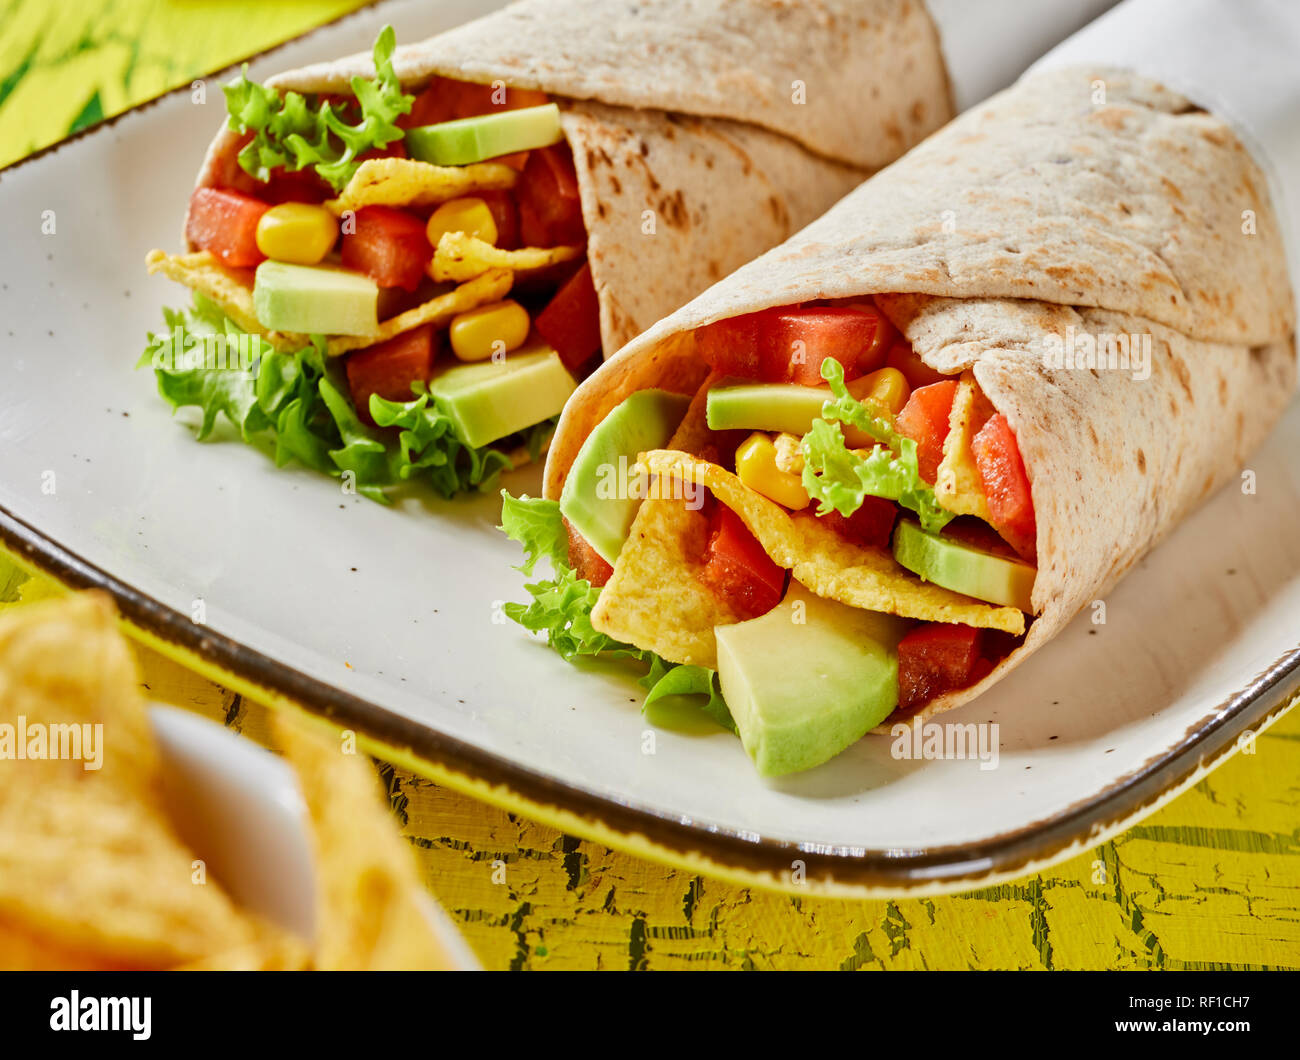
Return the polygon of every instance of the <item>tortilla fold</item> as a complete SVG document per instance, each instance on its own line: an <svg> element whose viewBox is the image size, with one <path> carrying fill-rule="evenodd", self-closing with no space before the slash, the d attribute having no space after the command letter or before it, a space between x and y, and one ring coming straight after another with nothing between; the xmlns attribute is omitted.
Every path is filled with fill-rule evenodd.
<svg viewBox="0 0 1300 1060"><path fill-rule="evenodd" d="M417 92L438 76L545 91L560 105L562 128L573 151L594 283L600 300L601 334L606 355L731 271L792 234L950 117L953 109L937 32L920 0L728 0L717 5L684 0L605 3L597 18L586 0L525 0L444 34L396 49L394 68L407 92ZM369 52L280 74L267 83L298 92L349 92L352 76L374 76ZM224 126L210 146L196 185L252 190L251 178L235 162L242 136Z"/></svg>
<svg viewBox="0 0 1300 1060"><path fill-rule="evenodd" d="M546 465L545 496L557 498L581 442L606 413L633 391L651 386L695 393L709 372L695 350L694 329L722 318L806 301L872 295L926 364L953 377L969 369L987 400L1010 421L1030 478L1037 523L1038 573L1032 599L1034 617L1026 637L981 683L929 701L921 715L930 716L976 697L1054 636L1081 607L1100 597L1195 506L1228 481L1276 422L1295 386L1295 312L1279 224L1260 168L1226 123L1159 85L1115 70L1069 69L1032 75L963 116L872 179L786 243L742 268L632 342L578 389L561 419ZM1072 366L1051 353L1078 335L1117 351L1130 344L1135 359L1120 367ZM662 575L641 587L636 606L651 614L676 584ZM596 613L623 611L621 555ZM707 617L678 616L699 652L708 653ZM643 501L631 537L653 518L664 530L665 500ZM699 456L700 439L680 433L666 447Z"/></svg>

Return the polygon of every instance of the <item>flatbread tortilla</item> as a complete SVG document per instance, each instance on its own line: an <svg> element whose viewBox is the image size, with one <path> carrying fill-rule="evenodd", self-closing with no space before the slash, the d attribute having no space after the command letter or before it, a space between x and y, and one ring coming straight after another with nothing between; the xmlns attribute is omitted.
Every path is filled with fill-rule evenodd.
<svg viewBox="0 0 1300 1060"><path fill-rule="evenodd" d="M1278 418L1295 386L1295 310L1286 270L1282 236L1262 172L1226 124L1156 84L1117 71L1067 70L1031 76L965 115L871 180L785 244L742 268L634 341L578 389L562 417L548 457L544 493L556 498L585 435L630 392L650 386L693 392L708 374L694 349L693 329L719 319L808 300L873 295L927 365L954 376L969 370L992 406L1009 418L1029 473L1037 518L1039 570L1032 599L1035 616L1025 640L978 685L929 702L926 717L974 698L1057 633L1082 606L1101 595L1194 507L1231 478ZM1148 372L1054 367L1044 351L1069 332L1131 337L1150 352ZM690 623L676 635L691 636L697 655L708 655L707 616ZM619 614L626 606L616 590L599 608ZM659 604L651 586L636 605L651 613ZM672 593L675 583L660 578L657 592ZM1096 103L1097 83L1104 84L1106 103Z"/></svg>
<svg viewBox="0 0 1300 1060"><path fill-rule="evenodd" d="M573 148L606 356L745 262L789 237L862 181L952 117L951 97L936 30L920 0L661 0L608 4L596 20L585 0L525 0L454 30L395 50L394 68L407 91L417 91L437 76L546 91L561 106L564 135ZM351 78L375 73L369 52L276 75L267 83L300 92L348 92ZM249 179L235 163L241 137L224 126L210 146L196 186L238 186Z"/></svg>

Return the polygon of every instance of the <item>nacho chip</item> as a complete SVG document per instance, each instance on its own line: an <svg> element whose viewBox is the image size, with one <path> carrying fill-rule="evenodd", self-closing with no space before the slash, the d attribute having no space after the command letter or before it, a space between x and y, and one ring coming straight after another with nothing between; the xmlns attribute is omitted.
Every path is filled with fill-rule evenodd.
<svg viewBox="0 0 1300 1060"><path fill-rule="evenodd" d="M694 575L702 568L709 530L707 516L682 501L651 496L642 501L612 572L591 613L594 628L616 639L652 651L671 662L692 664L717 669L714 626L737 622L743 617ZM681 451L702 452L711 435L706 422L707 391L713 375L700 387L669 445Z"/></svg>
<svg viewBox="0 0 1300 1060"><path fill-rule="evenodd" d="M947 510L960 515L971 515L991 523L991 516L980 476L975 463L971 443L974 435L993 414L993 407L979 390L971 373L967 371L961 377L955 394L949 421L949 429L943 445L943 457L936 474L935 493L939 504Z"/></svg>
<svg viewBox="0 0 1300 1060"><path fill-rule="evenodd" d="M1025 628L1023 613L1014 608L991 605L923 581L900 565L888 550L865 547L849 542L809 510L793 513L745 486L739 478L715 464L667 449L643 454L637 465L654 475L670 476L708 488L717 499L735 511L775 563L792 571L795 578L818 595L860 608L928 621L959 623L1021 635Z"/></svg>
<svg viewBox="0 0 1300 1060"><path fill-rule="evenodd" d="M451 290L380 324L378 331L368 336L341 336L328 340L326 354L333 356L377 344L418 326L431 322L437 327L444 327L455 316L478 306L500 301L509 291L513 283L513 273L502 269L492 269Z"/></svg>
<svg viewBox="0 0 1300 1060"><path fill-rule="evenodd" d="M460 232L446 232L440 238L429 269L430 276L436 281L466 281L495 268L509 269L515 272L530 272L581 257L585 249L581 246L563 246L546 249L540 248L524 248L516 250L502 250L487 242Z"/></svg>
<svg viewBox="0 0 1300 1060"><path fill-rule="evenodd" d="M463 166L445 167L411 159L383 158L368 160L362 163L338 198L324 204L336 214L370 205L385 205L397 207L435 205L478 191L508 189L515 185L519 177L518 171L504 164L487 162Z"/></svg>
<svg viewBox="0 0 1300 1060"><path fill-rule="evenodd" d="M194 883L193 854L176 835L163 802L159 763L130 650L118 631L113 603L102 594L84 593L8 610L0 618L0 740L9 743L0 771L0 929L0 963L29 964L34 949L43 953L42 962L92 967L168 968L217 952L252 946L277 931L243 914L215 881ZM25 733L25 759L15 758L16 736ZM56 732L61 738L59 757L51 757ZM37 755L37 733L44 734L44 751Z"/></svg>
<svg viewBox="0 0 1300 1060"><path fill-rule="evenodd" d="M246 332L261 336L282 352L293 352L307 345L309 338L300 334L268 331L258 322L253 305L253 271L223 267L210 252L204 251L174 255L155 249L146 256L147 271L151 274L159 273L205 295L218 305L235 324Z"/></svg>
<svg viewBox="0 0 1300 1060"><path fill-rule="evenodd" d="M421 906L427 900L411 852L395 830L367 756L345 753L340 738L282 711L274 717L274 730L280 746L299 778L311 822L317 874L317 937L315 943L315 967L320 970L419 970L455 968L456 963L438 941Z"/></svg>

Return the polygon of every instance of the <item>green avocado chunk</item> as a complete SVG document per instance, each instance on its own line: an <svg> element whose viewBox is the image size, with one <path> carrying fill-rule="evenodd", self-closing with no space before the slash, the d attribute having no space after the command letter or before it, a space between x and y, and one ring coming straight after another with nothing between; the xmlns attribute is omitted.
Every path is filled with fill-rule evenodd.
<svg viewBox="0 0 1300 1060"><path fill-rule="evenodd" d="M926 580L943 587L994 604L1014 607L1028 613L1033 611L1031 600L1036 574L1035 567L1020 560L994 555L946 535L928 533L910 519L899 520L893 543L895 557L900 564Z"/></svg>
<svg viewBox="0 0 1300 1060"><path fill-rule="evenodd" d="M523 347L499 363L488 361L453 366L436 374L428 387L434 402L454 423L457 435L469 446L477 448L522 430L558 414L576 387L576 383L554 350L539 341Z"/></svg>
<svg viewBox="0 0 1300 1060"><path fill-rule="evenodd" d="M587 438L570 469L559 502L561 513L608 564L614 564L628 535L641 498L633 488L635 462L640 453L665 446L685 414L690 401L689 396L658 389L636 391L608 413Z"/></svg>
<svg viewBox="0 0 1300 1060"><path fill-rule="evenodd" d="M378 330L378 287L372 279L352 271L324 266L307 266L268 260L256 267L253 296L254 314L263 327L272 330L310 334L343 335L370 335Z"/></svg>
<svg viewBox="0 0 1300 1060"><path fill-rule="evenodd" d="M410 129L405 134L406 151L411 158L442 166L465 165L504 155L559 143L562 138L558 106L551 104L466 118Z"/></svg>
<svg viewBox="0 0 1300 1060"><path fill-rule="evenodd" d="M800 436L809 432L813 419L820 417L823 405L832 395L829 387L812 387L795 384L772 383L739 385L713 388L708 392L706 410L707 425L714 430L739 429L778 431Z"/></svg>
<svg viewBox="0 0 1300 1060"><path fill-rule="evenodd" d="M898 704L897 645L908 625L904 619L856 608L819 597L792 580L786 598L775 609L756 619L715 628L720 685L745 748L762 776L777 776L809 769L834 757L886 718Z"/></svg>

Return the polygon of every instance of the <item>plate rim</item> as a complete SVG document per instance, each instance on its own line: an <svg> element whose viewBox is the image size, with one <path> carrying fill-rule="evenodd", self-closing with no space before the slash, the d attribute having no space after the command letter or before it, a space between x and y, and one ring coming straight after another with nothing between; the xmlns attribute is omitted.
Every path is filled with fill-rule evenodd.
<svg viewBox="0 0 1300 1060"><path fill-rule="evenodd" d="M1300 702L1300 646L1290 650L1187 728L1179 742L1093 794L1050 816L975 842L926 848L862 850L782 840L732 830L643 807L561 781L405 717L288 666L165 605L89 561L0 504L0 547L21 566L38 571L69 589L100 589L114 597L126 630L133 638L212 680L275 708L297 709L355 730L363 743L376 754L472 798L653 861L737 883L792 894L817 893L851 898L934 895L969 890L1043 870L1111 837L1169 801L1236 753L1244 731L1261 732ZM108 132L120 121L192 88L184 83L5 166L0 175L47 160L69 144ZM321 31L385 6L390 0L374 0L201 77L206 80L279 51ZM799 861L804 865L799 880L791 872Z"/></svg>
<svg viewBox="0 0 1300 1060"><path fill-rule="evenodd" d="M1242 732L1260 733L1300 701L1300 646L1289 651L1188 727L1179 743L1098 791L1046 818L973 842L932 847L864 849L770 838L656 810L570 784L449 735L302 672L190 618L95 565L0 505L0 547L23 568L34 569L72 590L99 589L113 596L129 636L209 678L273 708L297 709L353 731L373 753L468 796L641 857L748 886L794 894L816 893L846 897L918 896L968 890L1031 874L1105 840L1163 805L1237 752Z"/></svg>

